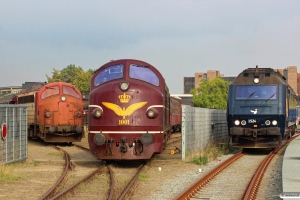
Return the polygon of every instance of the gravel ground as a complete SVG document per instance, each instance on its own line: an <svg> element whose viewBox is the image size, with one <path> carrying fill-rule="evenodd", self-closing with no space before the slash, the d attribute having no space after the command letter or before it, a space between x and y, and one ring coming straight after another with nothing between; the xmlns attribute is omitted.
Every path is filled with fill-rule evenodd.
<svg viewBox="0 0 300 200"><path fill-rule="evenodd" d="M149 162L143 172L143 178L137 181L132 199L163 200L173 199L182 191L191 184L222 162L234 154L223 155L204 166L200 166L188 162L182 161L180 153L171 155L167 149L162 155L156 157ZM18 178L9 180L0 176L0 199L39 199L52 185L60 175L63 165L63 157L58 154L56 150L50 147L46 147L35 142L28 141L28 159L23 163L17 163L5 166L2 166L2 171L9 170L9 174ZM283 150L280 155L275 158L271 163L271 168L266 171L265 175L265 179L262 185L264 189L258 193L258 199L280 199L278 196L282 189L281 177ZM85 137L80 144L87 147L87 140ZM172 149L177 145L174 143ZM230 191L230 188L225 189ZM160 166L161 171L158 170ZM200 174L199 169L202 170Z"/></svg>
<svg viewBox="0 0 300 200"><path fill-rule="evenodd" d="M155 174L159 174L158 172L148 172L154 174L154 178L150 180L159 183L155 187L151 186L149 192L143 193L143 199L152 200L164 200L173 199L181 192L187 187L196 181L222 162L232 156L236 151L231 154L220 156L216 160L211 162L204 166L199 166L197 165L191 166L187 163L183 162L176 167L176 164L172 163L164 163L165 167L173 169L168 171L172 171L172 175L170 177L171 172L166 171L162 170L159 177ZM259 190L257 197L258 200L273 200L280 199L279 195L282 191L282 180L281 176L282 172L282 165L284 150L281 150L275 157L270 164L264 175L264 179L261 185L262 190ZM136 188L141 190L147 187L141 184ZM224 186L224 190L230 192L230 188ZM223 198L218 196L210 199L221 199ZM203 169L201 173L199 173L199 168ZM154 170L158 170L154 167L149 171ZM156 166L159 166L157 162L156 161ZM184 168L189 165L188 169ZM138 197L137 195L134 197Z"/></svg>

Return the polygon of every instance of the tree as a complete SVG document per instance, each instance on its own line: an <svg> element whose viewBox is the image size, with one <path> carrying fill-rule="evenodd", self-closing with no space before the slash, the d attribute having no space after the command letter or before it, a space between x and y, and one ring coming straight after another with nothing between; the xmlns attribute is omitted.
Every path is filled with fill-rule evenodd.
<svg viewBox="0 0 300 200"><path fill-rule="evenodd" d="M66 82L75 85L81 92L82 93L89 93L90 91L90 81L91 77L95 70L90 69L86 71L83 70L80 66L76 67L75 65L70 64L65 68L61 70L58 70L54 68L52 73L52 77L49 77L47 74L46 76L49 83L52 82L56 82L60 81L61 82Z"/></svg>
<svg viewBox="0 0 300 200"><path fill-rule="evenodd" d="M206 79L202 79L201 83L200 83L198 88L191 89L191 93L193 96L193 100L194 104L198 107L208 108L212 108L221 109L225 110L227 105L228 91L228 87L230 83L230 82L224 80L220 77L218 77L212 80Z"/></svg>

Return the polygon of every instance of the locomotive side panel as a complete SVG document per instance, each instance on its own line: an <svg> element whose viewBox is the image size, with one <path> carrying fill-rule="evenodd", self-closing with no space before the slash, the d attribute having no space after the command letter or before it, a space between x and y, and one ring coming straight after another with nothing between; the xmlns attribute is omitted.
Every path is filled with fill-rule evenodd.
<svg viewBox="0 0 300 200"><path fill-rule="evenodd" d="M35 124L35 111L36 113L34 102L32 103L26 103L28 116L28 125L32 125Z"/></svg>
<svg viewBox="0 0 300 200"><path fill-rule="evenodd" d="M33 88L24 89L19 93L16 96L16 104L24 104L27 106L28 114L27 118L28 128L28 136L29 138L33 138L38 137L38 126L36 122L36 111L37 113L36 106L36 102L35 100L36 96L36 92L43 86L41 85L37 85L35 86L31 87Z"/></svg>
<svg viewBox="0 0 300 200"><path fill-rule="evenodd" d="M170 109L171 107L170 116L170 123L172 127L173 132L182 130L181 129L181 103L180 99L179 99L172 97L171 98Z"/></svg>

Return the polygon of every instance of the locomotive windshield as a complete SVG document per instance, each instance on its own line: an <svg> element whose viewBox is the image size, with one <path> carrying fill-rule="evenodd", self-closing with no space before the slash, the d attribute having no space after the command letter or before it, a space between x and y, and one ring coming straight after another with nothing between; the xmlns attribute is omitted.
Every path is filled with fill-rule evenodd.
<svg viewBox="0 0 300 200"><path fill-rule="evenodd" d="M159 86L159 79L153 71L151 71L148 67L144 66L134 65L136 64L131 64L130 66L129 77L134 79L138 79L149 83L156 86Z"/></svg>
<svg viewBox="0 0 300 200"><path fill-rule="evenodd" d="M51 96L59 94L59 86L55 86L51 87L48 87L43 91L41 95L41 99L44 99L50 96Z"/></svg>
<svg viewBox="0 0 300 200"><path fill-rule="evenodd" d="M277 97L276 92L277 94L277 86L275 85L251 85L249 86L243 85L239 86L236 86L236 99L246 100L253 99L257 99L262 100L260 99L267 100L276 99Z"/></svg>
<svg viewBox="0 0 300 200"><path fill-rule="evenodd" d="M119 65L114 65L106 68L97 75L94 82L94 86L97 86L106 82L112 80L120 78L124 77L123 76L123 65L121 64L117 64Z"/></svg>
<svg viewBox="0 0 300 200"><path fill-rule="evenodd" d="M80 94L72 87L67 86L63 86L62 88L63 90L63 94L69 95L75 97L76 98L80 98Z"/></svg>

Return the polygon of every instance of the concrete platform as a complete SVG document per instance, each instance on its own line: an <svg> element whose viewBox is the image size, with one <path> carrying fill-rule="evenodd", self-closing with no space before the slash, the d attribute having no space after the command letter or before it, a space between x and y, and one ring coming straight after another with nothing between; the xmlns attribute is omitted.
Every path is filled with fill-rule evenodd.
<svg viewBox="0 0 300 200"><path fill-rule="evenodd" d="M289 144L285 152L283 160L282 173L282 178L283 192L281 196L284 199L300 199L300 136L298 136Z"/></svg>

